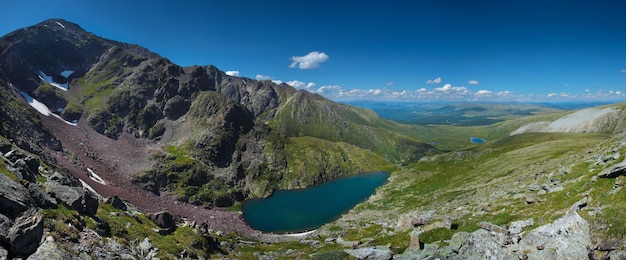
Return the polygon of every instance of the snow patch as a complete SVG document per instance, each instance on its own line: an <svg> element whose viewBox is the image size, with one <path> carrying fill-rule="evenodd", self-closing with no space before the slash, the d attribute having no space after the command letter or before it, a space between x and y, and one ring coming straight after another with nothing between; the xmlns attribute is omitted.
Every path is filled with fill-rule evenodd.
<svg viewBox="0 0 626 260"><path fill-rule="evenodd" d="M61 23L57 21L56 24L63 28L64 30L65 28L65 26Z"/></svg>
<svg viewBox="0 0 626 260"><path fill-rule="evenodd" d="M88 177L94 181L100 184L105 185L106 185L105 181L92 170L93 169L87 168L88 173Z"/></svg>
<svg viewBox="0 0 626 260"><path fill-rule="evenodd" d="M75 72L71 70L66 70L62 72L59 74L66 78L70 78L68 77L70 76Z"/></svg>
<svg viewBox="0 0 626 260"><path fill-rule="evenodd" d="M52 116L57 118L70 125L75 126L77 125L77 122L71 122L67 121L60 116L56 114L51 112L49 108L44 104L35 99L26 93L22 91L20 91L20 93L25 99L29 105L35 109L41 114L45 116Z"/></svg>
<svg viewBox="0 0 626 260"><path fill-rule="evenodd" d="M60 83L54 82L52 77L50 76L49 76L42 71L40 70L38 75L40 79L46 83L47 83L65 91L67 91L69 87L68 83Z"/></svg>
<svg viewBox="0 0 626 260"><path fill-rule="evenodd" d="M20 91L20 93L26 100L29 105L35 109L40 113L43 115L48 116L50 116L51 112L50 111L46 105L33 98L29 95L26 93L22 91Z"/></svg>
<svg viewBox="0 0 626 260"><path fill-rule="evenodd" d="M311 234L317 230L313 230L309 231L300 233L286 234L284 234L284 236L293 237L303 237L308 235Z"/></svg>
<svg viewBox="0 0 626 260"><path fill-rule="evenodd" d="M84 181L80 179L79 180L84 188L85 188L95 194L98 194L91 186Z"/></svg>

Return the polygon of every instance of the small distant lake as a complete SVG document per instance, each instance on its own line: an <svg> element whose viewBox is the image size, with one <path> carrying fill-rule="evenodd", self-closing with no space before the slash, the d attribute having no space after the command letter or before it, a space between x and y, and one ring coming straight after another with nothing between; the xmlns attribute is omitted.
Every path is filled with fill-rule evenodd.
<svg viewBox="0 0 626 260"><path fill-rule="evenodd" d="M478 137L470 137L470 141L471 143L482 144L486 143L487 142L483 139Z"/></svg>
<svg viewBox="0 0 626 260"><path fill-rule="evenodd" d="M245 220L252 228L266 232L297 232L315 229L336 219L359 203L365 200L374 193L376 188L386 183L390 174L386 172L371 172L342 178L304 189L294 190L282 190L274 192L270 197L263 199L255 199L244 202L242 206L243 216Z"/></svg>

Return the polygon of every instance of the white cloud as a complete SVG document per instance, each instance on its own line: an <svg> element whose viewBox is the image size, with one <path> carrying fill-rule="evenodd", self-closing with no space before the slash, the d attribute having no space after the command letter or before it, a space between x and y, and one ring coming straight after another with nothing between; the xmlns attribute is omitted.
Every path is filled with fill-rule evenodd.
<svg viewBox="0 0 626 260"><path fill-rule="evenodd" d="M438 77L432 80L427 80L426 83L429 84L440 84L442 80L441 77Z"/></svg>
<svg viewBox="0 0 626 260"><path fill-rule="evenodd" d="M480 90L476 92L475 95L489 95L493 94L493 92L488 90Z"/></svg>
<svg viewBox="0 0 626 260"><path fill-rule="evenodd" d="M304 56L292 56L291 60L294 61L290 64L289 68L296 68L296 66L300 69L313 69L319 67L320 63L327 61L329 58L329 56L323 52L313 51Z"/></svg>
<svg viewBox="0 0 626 260"><path fill-rule="evenodd" d="M256 80L260 81L265 80L271 80L271 77L266 75L257 74L256 76Z"/></svg>
<svg viewBox="0 0 626 260"><path fill-rule="evenodd" d="M479 84L479 82L475 80L469 80L468 83L470 85L475 85Z"/></svg>
<svg viewBox="0 0 626 260"><path fill-rule="evenodd" d="M434 91L441 92L447 92L451 90L452 86L452 85L448 83L443 86L438 88L435 88Z"/></svg>
<svg viewBox="0 0 626 260"><path fill-rule="evenodd" d="M555 97L559 94L555 93L550 93L546 96L551 97Z"/></svg>
<svg viewBox="0 0 626 260"><path fill-rule="evenodd" d="M454 86L454 88L451 84L447 83L444 86L437 88L434 89L435 92L443 92L447 93L451 92L458 93L467 93L468 91L466 87L462 86Z"/></svg>
<svg viewBox="0 0 626 260"><path fill-rule="evenodd" d="M342 90L342 87L337 85L324 85L326 86L322 86L315 92L322 94L331 92L338 91Z"/></svg>
<svg viewBox="0 0 626 260"><path fill-rule="evenodd" d="M283 81L279 80L271 80L273 83L279 85L283 83Z"/></svg>
<svg viewBox="0 0 626 260"><path fill-rule="evenodd" d="M393 82L387 82L386 85L387 86L389 87L393 85L395 83Z"/></svg>
<svg viewBox="0 0 626 260"><path fill-rule="evenodd" d="M231 71L226 71L225 74L229 76L233 76L238 77L240 76L240 72L235 70Z"/></svg>
<svg viewBox="0 0 626 260"><path fill-rule="evenodd" d="M382 90L378 89L371 89L367 91L369 92L367 93L369 93L375 96L380 95L382 92Z"/></svg>
<svg viewBox="0 0 626 260"><path fill-rule="evenodd" d="M426 93L428 90L425 88L421 88L415 91L418 93Z"/></svg>
<svg viewBox="0 0 626 260"><path fill-rule="evenodd" d="M623 73L626 73L626 69L623 69L619 72Z"/></svg>
<svg viewBox="0 0 626 260"><path fill-rule="evenodd" d="M300 81L295 80L286 82L285 83L295 88L300 89L305 89L309 90L315 87L316 84L312 82L307 83Z"/></svg>

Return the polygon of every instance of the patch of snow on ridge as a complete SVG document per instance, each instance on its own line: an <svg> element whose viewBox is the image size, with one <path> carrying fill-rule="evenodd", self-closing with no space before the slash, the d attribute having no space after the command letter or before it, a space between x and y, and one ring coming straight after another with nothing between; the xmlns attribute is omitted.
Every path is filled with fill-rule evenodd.
<svg viewBox="0 0 626 260"><path fill-rule="evenodd" d="M20 93L26 100L29 105L35 109L40 113L43 115L48 116L50 116L51 113L48 107L44 104L33 98L29 95L26 93L22 91L20 91Z"/></svg>
<svg viewBox="0 0 626 260"><path fill-rule="evenodd" d="M84 188L85 188L95 194L98 194L93 187L92 187L84 181L80 179L79 180Z"/></svg>
<svg viewBox="0 0 626 260"><path fill-rule="evenodd" d="M51 112L49 108L46 105L39 101L35 99L26 93L22 91L20 91L20 93L25 99L29 105L35 109L41 114L45 116L52 116L57 118L70 125L75 126L77 125L77 122L71 122L67 121L60 116L56 114Z"/></svg>
<svg viewBox="0 0 626 260"><path fill-rule="evenodd" d="M608 117L619 112L619 110L614 108L606 108L602 109L596 108L588 108L569 114L551 122L543 121L530 123L519 128L510 134L513 135L530 132L550 132L573 133L597 132L602 130L602 127L606 125Z"/></svg>
<svg viewBox="0 0 626 260"><path fill-rule="evenodd" d="M65 26L61 23L57 21L56 24L63 28L64 30L65 28Z"/></svg>
<svg viewBox="0 0 626 260"><path fill-rule="evenodd" d="M88 177L94 181L100 184L105 185L106 185L105 181L92 170L93 169L87 168L88 173Z"/></svg>
<svg viewBox="0 0 626 260"><path fill-rule="evenodd" d="M69 87L68 83L58 83L54 82L51 76L49 76L42 71L40 69L39 74L39 78L46 83L47 83L65 91L67 91Z"/></svg>
<svg viewBox="0 0 626 260"><path fill-rule="evenodd" d="M65 70L59 74L66 78L70 78L68 77L70 76L75 72L71 70Z"/></svg>

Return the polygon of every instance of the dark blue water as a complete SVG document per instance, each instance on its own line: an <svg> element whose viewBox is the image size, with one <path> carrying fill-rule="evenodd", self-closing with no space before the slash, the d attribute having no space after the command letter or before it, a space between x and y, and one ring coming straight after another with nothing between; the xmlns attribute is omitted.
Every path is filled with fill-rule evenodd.
<svg viewBox="0 0 626 260"><path fill-rule="evenodd" d="M470 137L470 141L471 143L482 144L486 143L487 142L483 139L478 137Z"/></svg>
<svg viewBox="0 0 626 260"><path fill-rule="evenodd" d="M283 190L274 192L271 196L265 199L255 199L244 202L242 208L244 219L252 228L267 232L295 232L314 229L334 220L373 194L376 188L386 183L389 173L383 172L374 172L342 178L304 189L296 190Z"/></svg>

